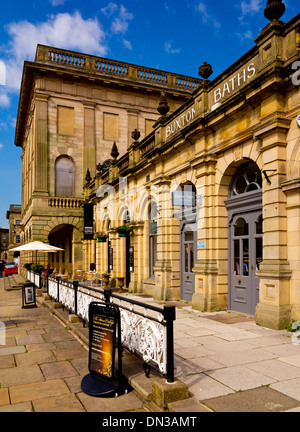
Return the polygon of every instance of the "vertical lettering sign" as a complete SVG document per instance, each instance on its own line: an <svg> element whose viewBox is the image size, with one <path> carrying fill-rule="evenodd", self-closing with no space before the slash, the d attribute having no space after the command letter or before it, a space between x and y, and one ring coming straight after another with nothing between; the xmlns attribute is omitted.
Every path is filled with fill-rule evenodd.
<svg viewBox="0 0 300 432"><path fill-rule="evenodd" d="M91 373L98 374L110 379L114 377L115 354L116 334L116 316L114 310L109 308L108 306L101 306L94 304L90 304L90 338L89 361L89 369Z"/></svg>
<svg viewBox="0 0 300 432"><path fill-rule="evenodd" d="M129 248L129 270L130 272L134 272L134 248L135 247L131 246Z"/></svg>
<svg viewBox="0 0 300 432"><path fill-rule="evenodd" d="M86 204L88 203L84 204L84 239L87 240L92 240L93 238L93 204Z"/></svg>

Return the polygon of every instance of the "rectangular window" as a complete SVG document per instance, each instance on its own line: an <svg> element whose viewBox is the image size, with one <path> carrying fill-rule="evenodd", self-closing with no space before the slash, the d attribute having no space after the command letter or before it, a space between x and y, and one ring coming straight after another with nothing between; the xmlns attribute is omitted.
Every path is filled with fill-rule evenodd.
<svg viewBox="0 0 300 432"><path fill-rule="evenodd" d="M145 122L145 134L146 136L150 134L152 131L153 133L153 126L155 123L155 121L154 120L150 120L146 119Z"/></svg>
<svg viewBox="0 0 300 432"><path fill-rule="evenodd" d="M57 111L57 126L58 134L70 135L74 135L74 108L70 107L58 106Z"/></svg>
<svg viewBox="0 0 300 432"><path fill-rule="evenodd" d="M119 117L117 114L105 113L104 114L103 121L104 125L103 129L104 139L107 140L114 141L118 141L119 139Z"/></svg>

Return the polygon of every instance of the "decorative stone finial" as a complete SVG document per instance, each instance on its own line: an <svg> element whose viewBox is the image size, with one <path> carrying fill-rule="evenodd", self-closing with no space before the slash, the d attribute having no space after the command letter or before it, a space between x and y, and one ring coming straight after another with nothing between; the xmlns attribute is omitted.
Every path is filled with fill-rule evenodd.
<svg viewBox="0 0 300 432"><path fill-rule="evenodd" d="M92 179L91 176L89 168L88 167L87 172L85 178L85 179L88 184L91 180Z"/></svg>
<svg viewBox="0 0 300 432"><path fill-rule="evenodd" d="M205 80L207 80L211 75L213 73L212 66L205 61L204 61L203 65L199 67L199 76L201 77Z"/></svg>
<svg viewBox="0 0 300 432"><path fill-rule="evenodd" d="M286 8L282 0L267 0L267 5L264 11L264 16L271 21L278 21L282 16L285 12Z"/></svg>
<svg viewBox="0 0 300 432"><path fill-rule="evenodd" d="M157 109L157 110L162 116L166 116L170 109L164 92L162 92L161 95L159 105Z"/></svg>
<svg viewBox="0 0 300 432"><path fill-rule="evenodd" d="M139 139L141 135L139 131L136 129L132 132L132 134L131 135L134 141L137 142Z"/></svg>
<svg viewBox="0 0 300 432"><path fill-rule="evenodd" d="M112 147L111 154L111 155L113 159L117 159L117 158L119 155L118 149L116 143L117 142L114 142Z"/></svg>

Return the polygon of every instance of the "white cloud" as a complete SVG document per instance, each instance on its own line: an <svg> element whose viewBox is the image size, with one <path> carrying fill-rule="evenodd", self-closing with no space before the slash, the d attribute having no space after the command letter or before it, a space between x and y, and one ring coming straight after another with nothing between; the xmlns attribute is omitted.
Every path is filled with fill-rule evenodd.
<svg viewBox="0 0 300 432"><path fill-rule="evenodd" d="M131 42L125 39L123 41L124 46L129 50L132 50L132 46Z"/></svg>
<svg viewBox="0 0 300 432"><path fill-rule="evenodd" d="M57 6L62 5L67 1L65 0L49 0L52 5L52 6L56 7Z"/></svg>
<svg viewBox="0 0 300 432"><path fill-rule="evenodd" d="M129 13L123 5L120 6L120 7L118 16L115 18L111 26L111 30L113 34L117 34L122 33L122 34L126 33L128 29L129 23L133 18L134 17L132 13Z"/></svg>
<svg viewBox="0 0 300 432"><path fill-rule="evenodd" d="M0 107L7 108L10 106L10 100L7 94L3 92L1 92L0 95Z"/></svg>
<svg viewBox="0 0 300 432"><path fill-rule="evenodd" d="M103 14L109 17L113 15L118 9L118 5L115 3L110 2L105 8L102 8L100 9Z"/></svg>
<svg viewBox="0 0 300 432"><path fill-rule="evenodd" d="M172 43L170 42L165 42L165 51L170 54L176 54L180 52L180 49L176 49L172 48Z"/></svg>
<svg viewBox="0 0 300 432"><path fill-rule="evenodd" d="M218 21L208 9L205 3L201 2L199 2L195 7L196 11L200 13L202 17L202 23L204 24L211 23L216 30L219 30L221 26L220 22Z"/></svg>
<svg viewBox="0 0 300 432"><path fill-rule="evenodd" d="M7 71L7 86L12 89L19 89L23 63L24 60L34 61L36 48L37 44L42 44L103 56L107 54L107 46L105 42L105 33L97 19L90 19L84 20L77 10L74 14L64 13L51 16L48 21L40 23L34 24L27 21L15 22L8 25L7 29L11 39L9 47L9 59L6 63Z"/></svg>
<svg viewBox="0 0 300 432"><path fill-rule="evenodd" d="M0 150L4 147L3 144L0 143Z"/></svg>
<svg viewBox="0 0 300 432"><path fill-rule="evenodd" d="M251 0L247 2L244 0L241 3L241 7L242 15L249 15L247 14L253 15L260 11L262 7L263 3L262 4L263 0Z"/></svg>

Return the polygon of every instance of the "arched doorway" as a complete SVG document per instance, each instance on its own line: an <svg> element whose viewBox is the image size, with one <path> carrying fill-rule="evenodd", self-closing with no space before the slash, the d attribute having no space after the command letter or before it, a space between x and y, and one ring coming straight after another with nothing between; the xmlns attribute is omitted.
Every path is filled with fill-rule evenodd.
<svg viewBox="0 0 300 432"><path fill-rule="evenodd" d="M259 300L259 279L256 274L263 256L262 184L261 171L255 162L249 162L241 166L236 172L232 179L229 191L229 199L225 202L228 213L228 309L240 312L254 315L256 306Z"/></svg>
<svg viewBox="0 0 300 432"><path fill-rule="evenodd" d="M54 253L50 253L48 259L50 264L52 268L60 274L71 275L73 274L73 266L77 264L75 262L77 257L75 249L74 240L75 230L73 226L68 224L60 225L54 228L49 235L49 243L53 245L63 249L64 250Z"/></svg>

